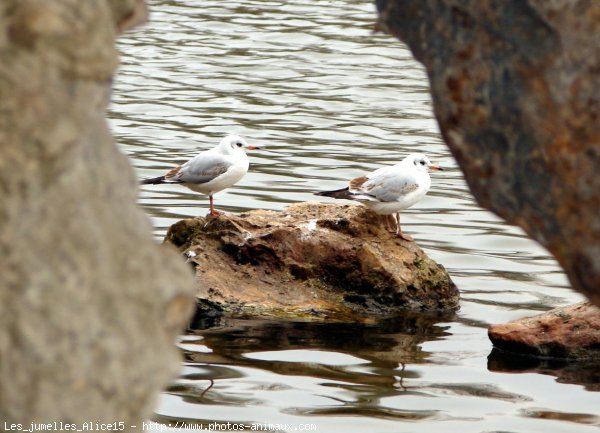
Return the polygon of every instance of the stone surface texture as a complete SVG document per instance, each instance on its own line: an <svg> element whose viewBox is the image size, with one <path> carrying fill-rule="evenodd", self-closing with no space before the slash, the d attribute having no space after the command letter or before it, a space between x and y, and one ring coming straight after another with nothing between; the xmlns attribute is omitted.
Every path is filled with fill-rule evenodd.
<svg viewBox="0 0 600 433"><path fill-rule="evenodd" d="M293 204L283 212L257 210L244 214L181 220L169 229L165 240L184 251L195 253L197 296L232 316L264 316L326 318L345 320L358 320L394 314L403 309L422 310L450 310L457 307L459 292L443 267L428 258L415 242L402 241L383 227L379 218L362 206L310 203Z"/></svg>
<svg viewBox="0 0 600 433"><path fill-rule="evenodd" d="M534 317L516 320L505 324L492 325L487 332L491 340L496 347L503 350L542 357L581 359L600 359L600 309L586 302L566 307L558 308Z"/></svg>
<svg viewBox="0 0 600 433"><path fill-rule="evenodd" d="M140 420L149 416L157 394L176 371L180 362L173 342L194 308L190 273L177 255L154 243L149 221L136 205L137 187L134 173L125 156L117 150L104 116L118 59L115 43L117 33L145 20L145 3L137 0L108 1L44 0L5 0L0 3L0 204L0 422L27 426L31 422L63 421L80 425L87 420L100 423L124 422L124 431L140 430Z"/></svg>
<svg viewBox="0 0 600 433"><path fill-rule="evenodd" d="M377 0L378 28L406 42L415 56L425 67L430 81L435 113L442 135L464 173L471 190L481 205L522 228L556 257L566 272L573 287L600 306L600 84L598 39L600 35L600 2L585 0L533 0L511 1L483 0Z"/></svg>

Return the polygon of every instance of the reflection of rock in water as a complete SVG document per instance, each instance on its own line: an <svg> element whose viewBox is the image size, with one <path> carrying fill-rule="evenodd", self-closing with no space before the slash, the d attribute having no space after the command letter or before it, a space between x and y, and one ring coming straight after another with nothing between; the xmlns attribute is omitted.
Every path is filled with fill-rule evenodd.
<svg viewBox="0 0 600 433"><path fill-rule="evenodd" d="M210 310L212 306L230 316L328 318L347 320L363 320L368 317L390 315L404 309L427 310L447 310L457 308L458 290L443 267L434 262L413 242L402 241L386 230L377 216L361 206L347 206L312 203L301 203L291 206L285 212L255 211L239 215L223 215L217 218L200 218L183 220L171 227L166 236L167 241L186 251L193 251L197 278L198 297L207 301L203 305Z"/></svg>
<svg viewBox="0 0 600 433"><path fill-rule="evenodd" d="M596 361L579 361L555 359L542 359L529 356L519 355L494 348L488 358L488 370L496 372L519 373L534 373L555 376L559 383L573 384L583 386L590 391L600 391L600 367Z"/></svg>
<svg viewBox="0 0 600 433"><path fill-rule="evenodd" d="M428 354L421 349L422 343L444 337L446 328L436 323L452 321L454 314L423 314L412 313L372 324L276 321L231 319L223 319L219 325L191 332L203 338L183 344L186 369L180 379L169 388L168 392L179 395L187 402L209 404L260 405L259 397L230 392L223 379L236 377L243 368L259 369L273 375L268 381L256 384L258 396L263 391L288 387L277 375L317 378L320 386L333 387L350 396L348 402L331 394L332 404L318 407L298 407L285 409L296 414L329 415L360 415L403 420L413 420L441 416L435 411L385 409L379 403L383 398L413 391L403 384L404 379L417 378L418 374L410 368L411 364L424 362ZM203 348L195 352L192 344L197 344ZM215 386L207 391L213 379Z"/></svg>
<svg viewBox="0 0 600 433"><path fill-rule="evenodd" d="M290 322L255 320L224 319L221 326L197 331L195 333L204 336L202 342L216 353L236 359L248 352L278 350L303 349L329 350L345 353L376 362L387 360L393 363L418 361L419 357L411 356L407 354L421 353L417 345L423 342L436 339L444 335L445 328L437 326L438 322L451 320L452 313L443 315L431 314L408 313L398 317L371 324L351 323Z"/></svg>
<svg viewBox="0 0 600 433"><path fill-rule="evenodd" d="M354 389L364 387L366 391L371 387L395 389L401 387L397 384L401 378L415 376L408 367L405 371L400 365L423 362L428 355L419 347L423 342L437 339L446 334L444 328L435 324L441 321L448 321L452 317L412 313L376 324L321 323L307 322L281 322L229 319L225 321L222 326L195 332L203 337L200 343L212 349L212 353L200 353L192 351L184 351L186 362L228 364L238 366L249 366L266 370L279 374L316 377L345 382L344 386ZM347 365L330 365L304 359L297 362L288 362L257 359L246 356L255 352L286 351L292 350L316 350L346 354L364 361L368 365L367 372Z"/></svg>

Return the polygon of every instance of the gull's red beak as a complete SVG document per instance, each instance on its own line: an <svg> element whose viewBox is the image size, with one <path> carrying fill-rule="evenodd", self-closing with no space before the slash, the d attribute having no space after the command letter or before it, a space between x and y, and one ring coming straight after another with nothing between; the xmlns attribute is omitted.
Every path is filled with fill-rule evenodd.
<svg viewBox="0 0 600 433"><path fill-rule="evenodd" d="M445 170L441 167L436 165L431 165L428 167L432 170L438 171L442 171Z"/></svg>
<svg viewBox="0 0 600 433"><path fill-rule="evenodd" d="M260 147L251 145L247 145L246 148L250 150L253 150L260 149Z"/></svg>

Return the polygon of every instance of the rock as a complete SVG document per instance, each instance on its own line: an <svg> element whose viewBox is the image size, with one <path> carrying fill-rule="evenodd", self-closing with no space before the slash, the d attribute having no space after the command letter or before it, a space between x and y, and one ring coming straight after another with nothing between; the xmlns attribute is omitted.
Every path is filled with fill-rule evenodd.
<svg viewBox="0 0 600 433"><path fill-rule="evenodd" d="M588 303L581 303L570 306L551 310L543 314L530 318L520 319L504 324L492 325L489 329L488 333L493 345L502 350L540 357L575 359L600 359L600 309Z"/></svg>
<svg viewBox="0 0 600 433"><path fill-rule="evenodd" d="M567 274L573 286L600 307L600 177L597 172L600 165L600 86L598 38L600 34L600 2L585 0L559 1L524 0L520 1L464 0L377 0L378 27L406 42L415 56L425 67L430 81L435 113L443 137L464 173L468 184L478 202L510 222L521 227L555 256Z"/></svg>
<svg viewBox="0 0 600 433"><path fill-rule="evenodd" d="M447 310L457 308L459 293L444 268L434 262L413 242L402 241L383 228L378 216L361 206L312 203L300 203L291 206L283 212L258 210L243 214L181 220L170 228L165 239L182 250L195 252L197 296L220 306L225 314L234 315L327 318L349 320L394 314L403 309L424 310Z"/></svg>
<svg viewBox="0 0 600 433"><path fill-rule="evenodd" d="M3 0L0 9L0 215L0 425L20 424L26 429L31 422L63 421L70 424L123 422L123 431L140 431L141 419L148 420L157 395L179 368L179 355L174 346L175 335L183 329L193 309L191 273L174 251L155 245L149 220L137 206L137 184L133 170L114 144L105 117L111 83L118 61L115 39L117 28L126 28L143 18L143 2L136 0L87 1L57 0Z"/></svg>

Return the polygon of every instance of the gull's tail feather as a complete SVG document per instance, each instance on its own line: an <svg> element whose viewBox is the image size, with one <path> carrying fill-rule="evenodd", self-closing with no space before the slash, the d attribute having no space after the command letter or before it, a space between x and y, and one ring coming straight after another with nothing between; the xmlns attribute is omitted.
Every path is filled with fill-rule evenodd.
<svg viewBox="0 0 600 433"><path fill-rule="evenodd" d="M321 196L330 197L338 199L347 199L352 200L354 195L350 192L348 187L336 190L326 191L314 193L314 195Z"/></svg>
<svg viewBox="0 0 600 433"><path fill-rule="evenodd" d="M161 184L165 183L165 175L153 178L144 179L139 183L143 185L148 184Z"/></svg>

